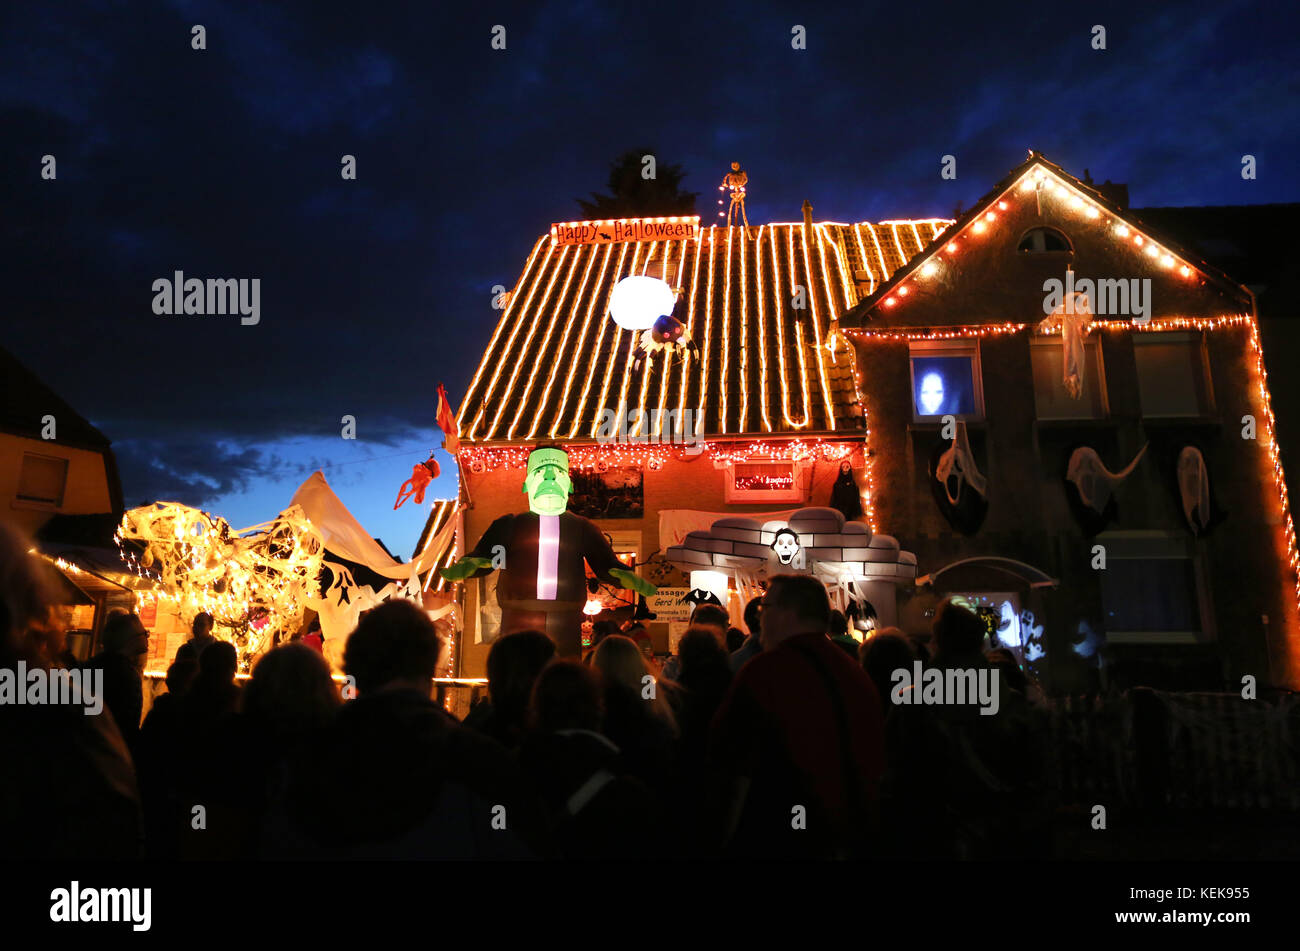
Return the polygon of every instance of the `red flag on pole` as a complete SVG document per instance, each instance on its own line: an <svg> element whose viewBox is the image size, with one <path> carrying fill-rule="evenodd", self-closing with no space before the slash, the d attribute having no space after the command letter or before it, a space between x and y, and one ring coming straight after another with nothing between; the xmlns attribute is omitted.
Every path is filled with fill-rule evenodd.
<svg viewBox="0 0 1300 951"><path fill-rule="evenodd" d="M444 385L440 383L438 387L438 403L436 419L444 434L444 448L450 453L454 455L458 452L459 436L455 415L450 405Z"/></svg>

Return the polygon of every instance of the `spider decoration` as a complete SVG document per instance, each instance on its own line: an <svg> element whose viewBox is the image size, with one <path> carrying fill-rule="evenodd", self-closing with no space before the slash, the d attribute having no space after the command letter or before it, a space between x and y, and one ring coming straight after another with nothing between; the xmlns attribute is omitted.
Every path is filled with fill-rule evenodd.
<svg viewBox="0 0 1300 951"><path fill-rule="evenodd" d="M633 368L639 370L644 356L662 352L671 357L680 355L684 361L688 352L695 352L698 356L698 347L690 336L684 324L669 313L658 317L651 328L634 335L635 345L641 352L635 354L633 361Z"/></svg>
<svg viewBox="0 0 1300 951"><path fill-rule="evenodd" d="M419 505L423 503L425 491L434 478L441 474L439 465L431 453L426 461L413 466L412 477L401 485L393 510L398 509L409 498L413 498L415 503Z"/></svg>

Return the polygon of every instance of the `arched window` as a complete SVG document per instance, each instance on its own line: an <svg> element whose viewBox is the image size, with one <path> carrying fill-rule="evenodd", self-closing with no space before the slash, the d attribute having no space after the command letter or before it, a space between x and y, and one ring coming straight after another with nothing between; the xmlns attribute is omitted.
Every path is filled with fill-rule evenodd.
<svg viewBox="0 0 1300 951"><path fill-rule="evenodd" d="M1029 230L1024 234L1018 246L1019 252L1072 252L1072 246L1065 234L1057 229L1049 227L1037 227Z"/></svg>

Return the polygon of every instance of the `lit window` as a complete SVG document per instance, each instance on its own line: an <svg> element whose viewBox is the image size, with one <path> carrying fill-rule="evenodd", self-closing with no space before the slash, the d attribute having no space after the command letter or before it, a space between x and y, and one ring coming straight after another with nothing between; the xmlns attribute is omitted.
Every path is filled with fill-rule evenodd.
<svg viewBox="0 0 1300 951"><path fill-rule="evenodd" d="M1202 335L1195 333L1172 332L1168 333L1140 333L1133 336L1142 415L1146 417L1204 417L1213 412L1213 399Z"/></svg>
<svg viewBox="0 0 1300 951"><path fill-rule="evenodd" d="M1072 252L1072 246L1064 233L1054 228L1046 227L1037 227L1027 231L1021 239L1017 249L1021 252L1033 253L1044 252Z"/></svg>
<svg viewBox="0 0 1300 951"><path fill-rule="evenodd" d="M20 500L57 506L62 506L66 484L68 461L65 459L29 453L24 453L22 462L17 496Z"/></svg>
<svg viewBox="0 0 1300 951"><path fill-rule="evenodd" d="M948 415L969 419L982 419L984 414L982 386L980 375L978 346L976 342L918 341L910 344L911 378L915 421L935 419Z"/></svg>
<svg viewBox="0 0 1300 951"><path fill-rule="evenodd" d="M790 461L780 460L730 464L724 473L725 483L725 501L732 502L802 502L807 500L807 480L803 465Z"/></svg>
<svg viewBox="0 0 1300 951"><path fill-rule="evenodd" d="M1036 412L1039 420L1102 419L1108 414L1099 342L1094 336L1085 342L1082 394L1079 399L1072 398L1065 388L1063 366L1064 357L1061 340L1057 338L1031 341L1031 352Z"/></svg>

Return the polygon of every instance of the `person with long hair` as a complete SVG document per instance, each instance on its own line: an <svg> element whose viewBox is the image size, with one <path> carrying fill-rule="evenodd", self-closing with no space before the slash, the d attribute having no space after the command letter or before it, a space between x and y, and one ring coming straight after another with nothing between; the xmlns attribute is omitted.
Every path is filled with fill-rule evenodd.
<svg viewBox="0 0 1300 951"><path fill-rule="evenodd" d="M653 789L664 789L675 752L675 744L679 733L677 723L663 686L650 669L635 642L622 635L611 635L603 640L593 656L593 666L604 677L605 691L604 734L622 750L626 768Z"/></svg>

